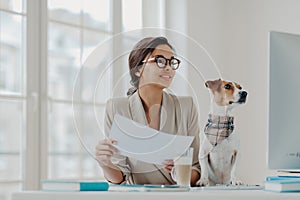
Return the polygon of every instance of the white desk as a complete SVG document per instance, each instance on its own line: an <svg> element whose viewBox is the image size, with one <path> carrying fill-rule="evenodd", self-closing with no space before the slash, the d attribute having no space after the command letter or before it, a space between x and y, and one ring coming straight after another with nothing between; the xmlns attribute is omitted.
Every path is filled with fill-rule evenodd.
<svg viewBox="0 0 300 200"><path fill-rule="evenodd" d="M17 192L12 194L12 200L74 200L142 200L181 200L185 199L192 200L258 200L300 200L300 193L277 193L261 191L241 190L211 190L209 191L180 192L51 192L33 191Z"/></svg>

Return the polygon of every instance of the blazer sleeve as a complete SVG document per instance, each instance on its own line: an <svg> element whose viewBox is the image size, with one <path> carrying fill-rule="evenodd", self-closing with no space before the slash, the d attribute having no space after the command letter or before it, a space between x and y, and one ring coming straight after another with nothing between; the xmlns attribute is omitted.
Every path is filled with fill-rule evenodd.
<svg viewBox="0 0 300 200"><path fill-rule="evenodd" d="M107 101L106 105L106 109L105 113L104 122L105 136L109 138L109 135L111 127L113 122L114 116L117 112L118 114L118 108L122 105L118 105L116 100L112 99L111 99ZM130 166L127 161L128 157L116 154L114 155L113 155L111 159L112 163L116 166L122 171L124 178L124 182L128 181L129 178L131 173L131 169Z"/></svg>

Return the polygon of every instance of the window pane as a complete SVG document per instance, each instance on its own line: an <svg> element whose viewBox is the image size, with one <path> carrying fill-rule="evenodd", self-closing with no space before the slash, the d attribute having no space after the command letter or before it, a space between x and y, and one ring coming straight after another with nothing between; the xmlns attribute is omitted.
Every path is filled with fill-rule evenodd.
<svg viewBox="0 0 300 200"><path fill-rule="evenodd" d="M56 99L66 99L71 100L72 98L73 87L80 65L80 33L79 29L69 27L61 25L54 23L50 23L49 30L49 39L48 44L49 48L48 55L48 80L49 85L48 87L50 96Z"/></svg>
<svg viewBox="0 0 300 200"><path fill-rule="evenodd" d="M55 103L49 101L49 113L48 117L49 125L48 124L49 130L49 151L52 153L75 153L80 151L81 147L74 126L73 117L72 104Z"/></svg>
<svg viewBox="0 0 300 200"><path fill-rule="evenodd" d="M103 127L104 113L104 106L99 106L95 107L91 105L92 106L83 106L82 108L82 112L80 112L82 117L82 130L79 131L82 141L86 147L92 154L94 153L94 149L97 144L99 140L104 139Z"/></svg>
<svg viewBox="0 0 300 200"><path fill-rule="evenodd" d="M83 3L83 7L84 19L83 26L86 27L103 30L110 31L111 31L109 26L110 18L109 19L110 13L110 4L109 0L84 0Z"/></svg>
<svg viewBox="0 0 300 200"><path fill-rule="evenodd" d="M99 63L100 63L97 67L93 68L89 68L85 67L81 69L81 76L82 84L81 86L82 100L88 102L94 102L95 96L98 94L96 101L98 103L105 103L105 101L110 94L111 90L111 70L109 67L106 71L105 69L107 66L108 60L112 55L111 49L105 49L108 45L101 45L100 42L102 42L110 36L108 35L90 31L84 31L85 38L84 43L84 58L88 58L89 54L100 44L101 48L103 48L103 54L99 56ZM100 89L100 95L98 92Z"/></svg>
<svg viewBox="0 0 300 200"><path fill-rule="evenodd" d="M21 169L20 162L21 164L20 156L22 137L25 131L24 122L24 107L22 102L14 101L0 101L0 109L2 113L5 113L5 115L0 115L0 180L7 179L21 179Z"/></svg>
<svg viewBox="0 0 300 200"><path fill-rule="evenodd" d="M104 179L102 171L98 164L91 156L86 153L82 153L84 154L68 155L50 155L49 162L49 167L48 178L59 179L67 178L86 179L84 178Z"/></svg>
<svg viewBox="0 0 300 200"><path fill-rule="evenodd" d="M21 13L24 12L26 12L26 1L24 0L0 0L0 8L13 11Z"/></svg>
<svg viewBox="0 0 300 200"><path fill-rule="evenodd" d="M81 145L77 134L74 127L72 105L57 103L53 103L51 107L49 122L49 178L90 178L103 177L102 172L94 158ZM85 106L78 104L73 106L76 108L82 106L81 113L75 112L76 122L78 123L76 127L83 143L92 155L94 153L94 149L99 140L103 138L103 136L97 123L94 112L93 106ZM96 110L103 112L105 108L100 107ZM102 122L103 118L101 115L100 119Z"/></svg>
<svg viewBox="0 0 300 200"><path fill-rule="evenodd" d="M77 156L81 156L82 163L81 170L82 170L81 174L86 177L92 178L103 177L102 171L99 167L98 164L94 158L95 147L100 140L104 138L103 128L104 112L104 106L100 106L88 105L82 105L78 104L74 106L74 116L76 120L78 131L81 141L84 146L82 149L82 154Z"/></svg>
<svg viewBox="0 0 300 200"><path fill-rule="evenodd" d="M93 94L93 98L95 103L105 104L108 99L112 97L112 67L107 66L103 66L106 67L105 70L103 74L99 74L97 81L98 81L94 88ZM88 96L85 96L85 98L86 100ZM88 91L84 91L82 92L87 92ZM95 100L94 98L95 95ZM85 87L84 89L86 89ZM84 94L86 93L82 93Z"/></svg>
<svg viewBox="0 0 300 200"><path fill-rule="evenodd" d="M84 45L83 56L83 62L95 48L110 37L111 37L111 35L103 32L90 31L85 29L86 30L83 30L84 39L83 41ZM103 58L105 59L107 55L102 55L99 59ZM108 49L106 52L108 54L110 53Z"/></svg>
<svg viewBox="0 0 300 200"><path fill-rule="evenodd" d="M0 155L0 181L3 180L20 180L21 178L21 168L20 155L16 154L17 155Z"/></svg>
<svg viewBox="0 0 300 200"><path fill-rule="evenodd" d="M123 26L123 30L126 31L143 28L142 27L142 1L140 0L122 0L122 12Z"/></svg>
<svg viewBox="0 0 300 200"><path fill-rule="evenodd" d="M85 154L83 158L83 167L82 165L83 171L83 176L86 178L103 179L104 181L104 176L101 168L98 164L97 161L92 158L89 154Z"/></svg>
<svg viewBox="0 0 300 200"><path fill-rule="evenodd" d="M49 164L48 162L49 173L48 171L49 177L47 178L73 178L78 177L80 169L79 155L81 149L81 145L74 127L72 105L60 103L54 103L49 102L49 125L48 123L49 130L48 134L49 142Z"/></svg>
<svg viewBox="0 0 300 200"><path fill-rule="evenodd" d="M23 108L23 103L21 102L15 101L11 101L9 102L0 100L0 109L2 114L0 116L0 152L8 151L11 152L19 152L21 143L22 133L24 133L25 127L23 126L24 124L24 120L23 116L25 112Z"/></svg>
<svg viewBox="0 0 300 200"><path fill-rule="evenodd" d="M49 165L48 178L51 179L59 179L78 178L80 173L80 157L77 155L73 155L69 154L71 155L50 155L49 158L49 162L48 167Z"/></svg>
<svg viewBox="0 0 300 200"><path fill-rule="evenodd" d="M26 37L24 28L26 24L24 17L12 14L8 14L0 11L0 73L0 93L17 93L19 94L24 93L25 82L24 80L25 62L23 50L25 46L24 38Z"/></svg>
<svg viewBox="0 0 300 200"><path fill-rule="evenodd" d="M0 200L7 200L11 199L11 193L16 191L20 191L22 188L22 184L20 183L0 183Z"/></svg>
<svg viewBox="0 0 300 200"><path fill-rule="evenodd" d="M81 20L80 18L80 14L82 7L82 0L72 0L70 3L70 0L48 0L49 18L52 20L59 21L67 23L70 23L75 25L79 25Z"/></svg>

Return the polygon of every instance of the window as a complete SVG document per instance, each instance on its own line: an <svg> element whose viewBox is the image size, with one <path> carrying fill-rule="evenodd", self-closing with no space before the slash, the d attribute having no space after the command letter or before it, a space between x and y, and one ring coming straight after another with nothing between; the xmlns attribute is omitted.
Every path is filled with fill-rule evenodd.
<svg viewBox="0 0 300 200"><path fill-rule="evenodd" d="M26 100L27 102L25 81L26 77L25 62L26 57L25 53L26 41L26 2L25 0L0 0L0 108L1 112L0 119L0 199L4 199L8 198L9 194L7 191L18 190L22 187L22 145L23 139L26 133Z"/></svg>
<svg viewBox="0 0 300 200"><path fill-rule="evenodd" d="M88 98L94 93L95 85L90 84L90 79L94 73L92 69L88 72L81 69L84 60L93 49L100 43L112 36L112 31L109 25L111 22L109 16L112 12L109 0L79 0L73 1L71 5L69 0L48 0L48 13L49 17L48 28L48 111L47 115L48 121L48 178L54 179L65 178L96 178L101 176L101 171L96 163L86 151L82 148L74 127L73 112L73 107L78 108L83 116L79 120L77 125L79 129L78 132L86 145L90 147L96 145L95 143L87 144L87 141L95 141L94 133L98 131L97 129L86 128L86 119L93 118L93 113L88 113L94 106L92 98ZM75 83L80 85L80 93L73 102L73 92ZM98 107L101 108L105 106L102 101ZM111 88L108 80L106 87ZM95 137L101 140L101 136Z"/></svg>
<svg viewBox="0 0 300 200"><path fill-rule="evenodd" d="M82 65L89 54L98 44L105 41L116 33L142 27L141 1L81 0L75 0L71 2L67 0L0 0L0 111L6 115L0 115L0 199L9 199L10 191L17 191L25 188L38 189L40 179L79 178L102 178L101 170L97 164L81 145L74 126L74 107L80 111L77 126L81 138L90 150L97 142L95 138L100 140L102 135L95 119L95 112L98 121L102 124L106 99L111 97L113 69L109 69L99 83L96 102L94 100L95 82L97 82L96 69L85 69L84 73L79 73L82 69ZM100 59L100 63L106 63L106 59L113 56L113 52L108 49ZM40 13L47 13L48 17L42 17L33 22L31 17ZM80 86L80 94L74 96L73 91L75 83ZM29 148L27 140L35 140L31 143L42 143ZM134 4L135 18L132 17L133 8L130 4ZM36 132L39 138L35 139L31 132ZM36 166L36 169L28 170L29 166ZM127 71L127 61L123 66ZM124 43L133 38L126 38ZM36 110L34 115L31 106ZM33 44L39 48L31 48ZM46 28L45 34L43 28L44 24Z"/></svg>
<svg viewBox="0 0 300 200"><path fill-rule="evenodd" d="M45 140L45 146L40 145L38 151L47 153L47 155L39 155L47 159L34 160L33 166L38 166L38 172L31 171L33 176L52 179L61 178L101 178L101 170L96 163L80 144L74 127L73 110L74 104L81 112L78 127L86 132L80 132L80 137L85 143L87 147L95 147L95 138L100 140L102 136L98 129L96 121L85 119L95 119L95 108L100 122L103 121L105 102L110 95L111 80L112 72L108 71L100 84L105 83L102 94L98 94L96 105L93 101L94 90L96 82L93 69L87 69L84 74L79 74L82 64L91 51L100 43L108 39L115 33L122 30L122 23L113 20L112 16L120 20L122 17L119 11L122 5L121 1L99 0L76 0L71 3L67 0L30 1L22 0L0 0L0 137L0 199L9 199L10 191L17 191L23 188L34 188L25 184L33 183L25 180L30 174L24 177L29 160L25 159L26 155L31 155L36 149L26 147L26 140L31 140L37 143ZM27 107L27 102L31 96L28 97L28 91L32 91L32 85L27 85L29 76L37 80L38 85L46 85L46 110L41 103L42 93L33 93L33 98L37 101L36 108L41 119L34 129L46 131L38 134L42 139L35 140L32 135L28 134L28 118L32 117ZM47 37L43 37L41 27L27 27L27 15L28 7L42 10L30 10L30 12L39 12L48 13L48 18L42 18L40 23L47 24ZM38 28L38 36L45 45L38 44L42 54L28 57L27 34L35 33ZM47 52L41 63L46 63L45 66L34 65L29 68L26 64L28 59L34 60L42 57L43 52ZM75 82L80 85L80 93L73 102L73 90ZM113 53L108 49L101 62L105 63L105 59ZM138 22L134 27L141 28L141 19L135 18ZM45 68L46 79L42 79L42 73ZM131 24L129 28L133 27L134 22L131 18ZM46 4L47 9L40 4ZM39 73L28 73L35 71Z"/></svg>

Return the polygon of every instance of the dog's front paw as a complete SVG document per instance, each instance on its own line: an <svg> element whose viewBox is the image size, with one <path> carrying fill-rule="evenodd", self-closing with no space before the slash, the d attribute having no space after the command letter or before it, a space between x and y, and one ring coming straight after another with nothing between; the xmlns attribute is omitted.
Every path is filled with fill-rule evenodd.
<svg viewBox="0 0 300 200"><path fill-rule="evenodd" d="M230 184L233 185L243 185L243 182L239 180L233 179L231 179Z"/></svg>
<svg viewBox="0 0 300 200"><path fill-rule="evenodd" d="M196 185L201 186L209 186L209 182L208 178L201 178L197 181Z"/></svg>

